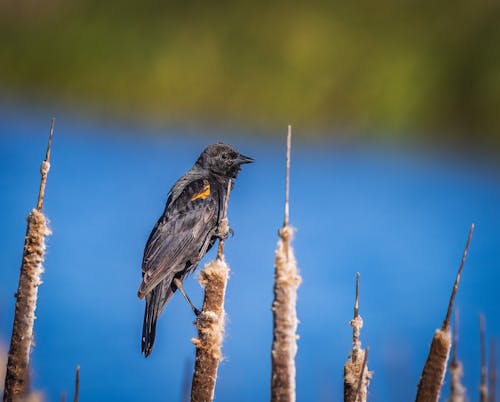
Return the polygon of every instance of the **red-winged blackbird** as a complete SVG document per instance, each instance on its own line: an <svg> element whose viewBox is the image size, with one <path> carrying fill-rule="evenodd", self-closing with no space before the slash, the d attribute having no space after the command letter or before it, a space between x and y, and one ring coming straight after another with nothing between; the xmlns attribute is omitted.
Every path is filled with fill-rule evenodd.
<svg viewBox="0 0 500 402"><path fill-rule="evenodd" d="M170 191L164 212L153 229L146 244L142 265L142 281L137 297L146 299L142 336L142 352L146 357L150 355L154 344L157 319L169 300L177 289L181 291L191 305L194 312L198 312L190 302L182 288L182 282L185 277L196 269L198 264L220 235L218 229L222 217L229 181L236 178L243 164L253 162L252 158L244 156L228 145L220 143L207 146L201 154L192 168L177 181Z"/></svg>

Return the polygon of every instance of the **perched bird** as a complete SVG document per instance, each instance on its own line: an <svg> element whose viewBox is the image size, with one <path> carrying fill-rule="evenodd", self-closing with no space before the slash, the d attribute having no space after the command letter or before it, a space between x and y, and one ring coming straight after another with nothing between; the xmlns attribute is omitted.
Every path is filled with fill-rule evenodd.
<svg viewBox="0 0 500 402"><path fill-rule="evenodd" d="M193 305L182 288L182 281L189 274L194 271L202 258L213 245L216 239L225 235L219 232L229 182L236 178L243 164L254 162L252 158L242 155L229 145L219 143L207 146L197 160L193 167L176 182L170 191L164 212L155 225L146 244L142 264L142 282L138 291L138 297L146 299L142 336L142 352L146 357L151 354L155 338L157 319L169 300L178 288L196 313L200 313Z"/></svg>

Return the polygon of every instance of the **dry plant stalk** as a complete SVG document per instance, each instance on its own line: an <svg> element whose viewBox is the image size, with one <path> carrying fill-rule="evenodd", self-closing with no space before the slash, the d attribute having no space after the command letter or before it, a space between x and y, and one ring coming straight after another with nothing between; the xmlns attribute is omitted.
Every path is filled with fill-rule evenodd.
<svg viewBox="0 0 500 402"><path fill-rule="evenodd" d="M272 357L271 402L292 402L296 400L295 387L295 377L296 373L295 358L297 351L297 345L296 341L298 337L296 333L298 324L296 309L297 290L301 280L293 250L290 244L293 236L293 230L289 225L289 194L291 139L291 126L288 126L286 167L285 182L285 210L283 227L279 231L279 239L275 255L275 274L273 310L273 334Z"/></svg>
<svg viewBox="0 0 500 402"><path fill-rule="evenodd" d="M490 340L490 345L489 368L488 373L489 371L489 381L488 385L489 391L489 402L496 402L497 376L497 341L495 338Z"/></svg>
<svg viewBox="0 0 500 402"><path fill-rule="evenodd" d="M428 357L423 369L418 389L416 400L418 402L436 402L438 401L445 374L451 343L451 335L449 330L437 329L435 332L430 348Z"/></svg>
<svg viewBox="0 0 500 402"><path fill-rule="evenodd" d="M204 290L204 298L202 310L196 321L198 332L198 338L191 340L196 348L196 355L195 366L191 388L191 402L209 402L213 400L218 367L219 363L222 359L221 347L223 342L225 317L224 302L227 281L229 274L229 268L224 259L223 252L224 242L221 238L216 259L205 265L199 276L199 281ZM229 231L229 226L226 215L232 181L229 181L223 216L219 230L227 235Z"/></svg>
<svg viewBox="0 0 500 402"><path fill-rule="evenodd" d="M52 120L45 160L41 163L41 181L37 204L37 208L32 210L27 218L27 227L18 287L16 294L15 312L5 380L3 402L11 402L26 398L29 366L29 357L33 339L33 329L35 317L35 312L39 285L42 283L41 278L45 252L45 237L49 235L50 231L47 225L47 220L42 211L46 179L50 166L50 157L51 145L54 129L54 118Z"/></svg>
<svg viewBox="0 0 500 402"><path fill-rule="evenodd" d="M30 392L29 394L19 399L20 402L43 402L44 400L44 396L42 392Z"/></svg>
<svg viewBox="0 0 500 402"><path fill-rule="evenodd" d="M4 347L3 344L0 344L0 393L2 393L3 395L6 371L8 355L7 351Z"/></svg>
<svg viewBox="0 0 500 402"><path fill-rule="evenodd" d="M458 341L459 314L458 309L455 313L455 317L453 331L454 332L451 353L451 361L449 366L450 374L450 389L451 393L449 399L448 397L448 402L466 402L466 388L462 385L463 370L463 366L457 355Z"/></svg>
<svg viewBox="0 0 500 402"><path fill-rule="evenodd" d="M73 402L78 402L79 398L80 377L80 366L78 365L76 366L75 375L75 390Z"/></svg>
<svg viewBox="0 0 500 402"><path fill-rule="evenodd" d="M481 362L480 373L479 399L480 402L488 402L488 391L487 374L486 351L486 327L484 315L480 314L479 316L480 338L480 358Z"/></svg>
<svg viewBox="0 0 500 402"><path fill-rule="evenodd" d="M356 281L356 289L354 311L354 317L349 323L353 329L353 335L352 350L350 355L344 366L344 402L366 402L367 398L367 391L370 379L372 378L373 373L367 370L367 361L368 349L362 349L360 339L360 331L363 325L362 317L359 314L359 280L360 276L357 272Z"/></svg>
<svg viewBox="0 0 500 402"><path fill-rule="evenodd" d="M362 368L359 379L358 380L358 386L356 391L355 400L356 401L358 401L358 398L361 394L363 387L365 392L362 401L366 402L367 398L367 393L368 381L365 381L365 379L367 371L367 364L369 352L369 348L367 347L365 351L363 361Z"/></svg>
<svg viewBox="0 0 500 402"><path fill-rule="evenodd" d="M229 273L229 268L224 259L217 259L207 264L200 273L199 283L204 287L205 293L202 312L198 317L196 323L198 331L198 338L193 340L196 350L196 355L195 368L192 382L191 397L191 402L208 402L213 400L218 367L219 363L222 358L221 349L224 333L224 299L227 280Z"/></svg>
<svg viewBox="0 0 500 402"><path fill-rule="evenodd" d="M431 344L428 356L423 369L418 387L416 398L416 402L438 402L446 371L447 364L451 347L451 340L450 323L453 306L461 276L474 228L474 224L472 224L469 231L466 243L460 265L455 281L449 302L446 316L441 328L436 330Z"/></svg>

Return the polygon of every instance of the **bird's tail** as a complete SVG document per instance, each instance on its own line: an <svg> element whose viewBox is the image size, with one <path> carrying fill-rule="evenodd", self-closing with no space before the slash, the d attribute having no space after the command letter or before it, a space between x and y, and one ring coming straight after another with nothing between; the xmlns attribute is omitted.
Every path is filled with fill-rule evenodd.
<svg viewBox="0 0 500 402"><path fill-rule="evenodd" d="M155 339L156 329L156 325L159 314L160 304L161 304L160 295L161 291L160 286L157 286L151 293L146 296L146 301L143 325L142 336L142 352L146 358L151 354L153 347Z"/></svg>
<svg viewBox="0 0 500 402"><path fill-rule="evenodd" d="M142 334L142 352L147 358L151 353L155 339L157 319L176 290L171 287L171 279L167 278L161 282L145 297L146 301Z"/></svg>

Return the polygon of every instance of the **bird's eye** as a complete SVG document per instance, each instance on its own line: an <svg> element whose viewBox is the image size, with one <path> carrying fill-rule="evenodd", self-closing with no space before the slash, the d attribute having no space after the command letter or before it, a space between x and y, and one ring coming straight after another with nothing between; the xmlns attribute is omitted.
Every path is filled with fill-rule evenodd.
<svg viewBox="0 0 500 402"><path fill-rule="evenodd" d="M227 160L228 159L228 155L226 154L222 154L222 159Z"/></svg>

